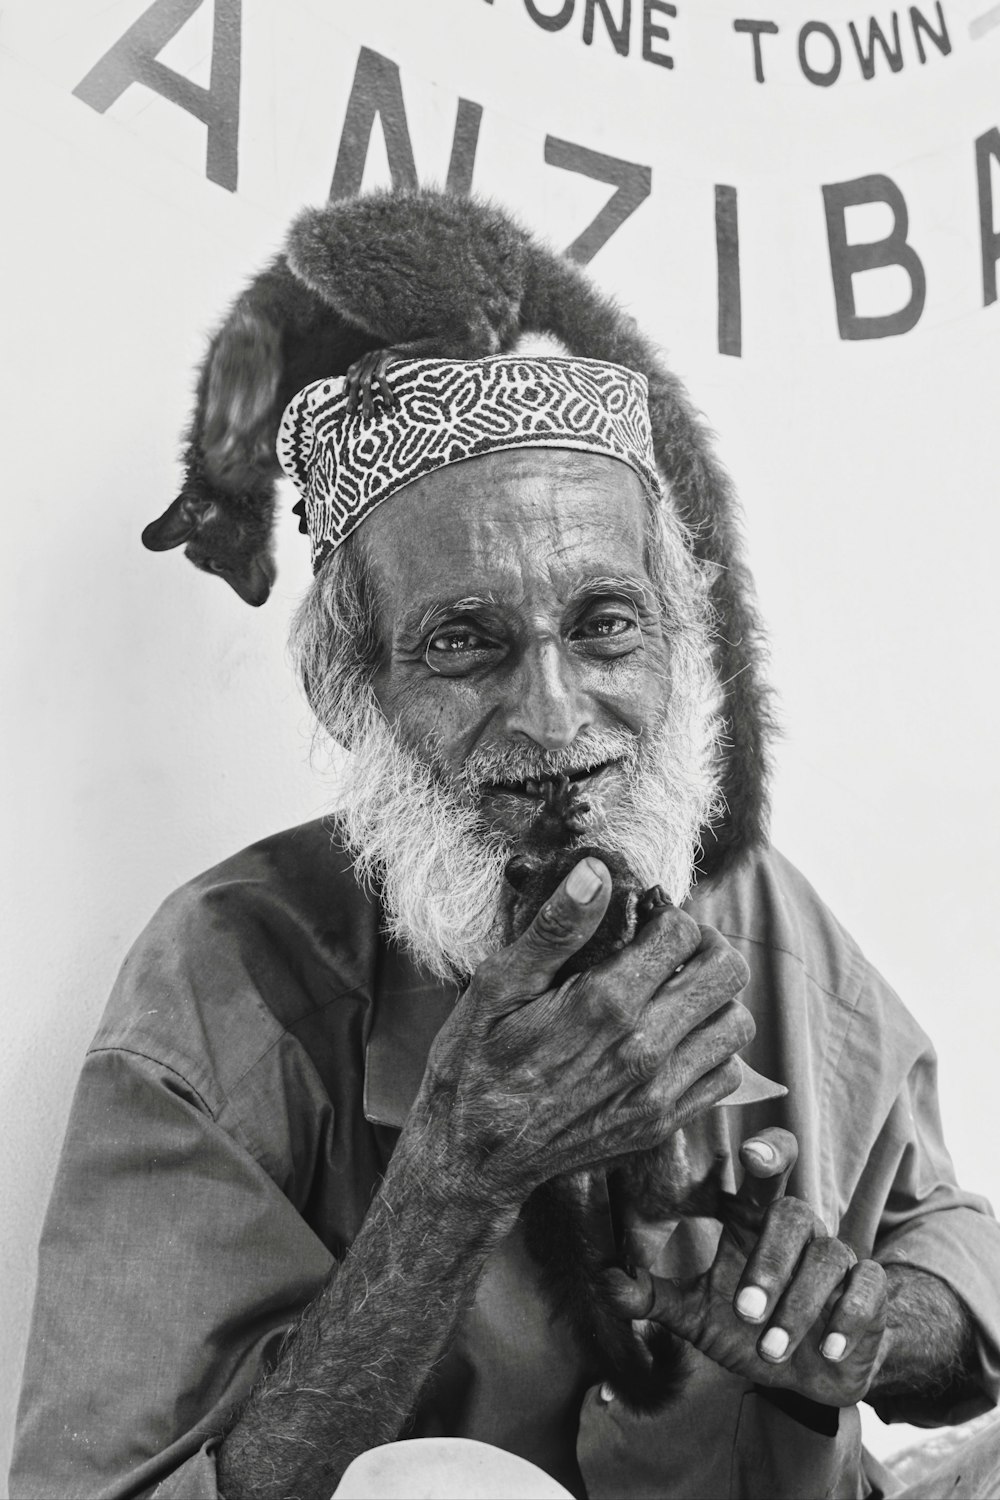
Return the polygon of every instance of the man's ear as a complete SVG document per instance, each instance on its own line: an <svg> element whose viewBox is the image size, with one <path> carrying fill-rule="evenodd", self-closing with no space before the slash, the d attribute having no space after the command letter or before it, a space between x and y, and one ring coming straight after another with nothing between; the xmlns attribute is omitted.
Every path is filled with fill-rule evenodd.
<svg viewBox="0 0 1000 1500"><path fill-rule="evenodd" d="M185 543L195 537L203 525L214 516L216 509L215 503L207 499L200 499L182 494L173 501L162 515L144 528L141 538L143 545L150 550L157 551L169 550Z"/></svg>
<svg viewBox="0 0 1000 1500"><path fill-rule="evenodd" d="M264 604L268 598L276 572L273 562L266 554L259 554L250 558L244 566L224 565L216 561L212 563L211 570L226 581L244 602L254 607Z"/></svg>

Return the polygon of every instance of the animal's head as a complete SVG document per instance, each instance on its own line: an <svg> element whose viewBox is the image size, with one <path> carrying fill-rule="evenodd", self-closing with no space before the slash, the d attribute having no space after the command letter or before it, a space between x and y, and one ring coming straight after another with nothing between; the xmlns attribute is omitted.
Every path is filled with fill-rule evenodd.
<svg viewBox="0 0 1000 1500"><path fill-rule="evenodd" d="M266 519L242 497L217 496L204 492L204 486L186 486L160 517L148 524L142 534L142 543L151 551L164 551L184 545L186 557L198 568L223 578L248 605L261 606L268 598L276 573L269 540L270 507L266 507Z"/></svg>
<svg viewBox="0 0 1000 1500"><path fill-rule="evenodd" d="M531 828L505 866L504 912L508 942L520 935L571 869L587 855L602 860L612 875L612 899L599 927L585 945L565 963L559 974L560 982L573 973L581 972L617 951L631 938L636 925L638 885L619 854L588 842L595 832L592 804L567 776L544 778L537 783L538 809Z"/></svg>

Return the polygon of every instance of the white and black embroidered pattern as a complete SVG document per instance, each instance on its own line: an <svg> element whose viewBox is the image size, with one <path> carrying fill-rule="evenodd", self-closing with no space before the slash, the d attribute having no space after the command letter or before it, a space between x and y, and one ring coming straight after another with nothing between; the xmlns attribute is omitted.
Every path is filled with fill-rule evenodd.
<svg viewBox="0 0 1000 1500"><path fill-rule="evenodd" d="M389 410L378 398L373 418L365 420L359 409L348 421L344 379L316 381L298 393L285 410L277 440L277 454L282 466L301 492L314 569L384 500L423 474L482 454L515 447L554 447L593 451L622 460L636 472L656 500L663 495L653 455L645 378L627 368L600 361L569 358L503 356L475 361L410 359L391 366L390 377L398 404Z"/></svg>

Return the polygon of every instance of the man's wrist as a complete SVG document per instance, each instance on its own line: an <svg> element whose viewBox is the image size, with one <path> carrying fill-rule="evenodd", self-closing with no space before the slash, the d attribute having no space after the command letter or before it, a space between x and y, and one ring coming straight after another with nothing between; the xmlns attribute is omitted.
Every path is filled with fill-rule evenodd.
<svg viewBox="0 0 1000 1500"><path fill-rule="evenodd" d="M474 1162L457 1150L446 1121L414 1111L405 1125L383 1182L382 1195L395 1209L401 1197L419 1201L431 1222L446 1224L453 1233L457 1229L472 1244L484 1239L493 1244L513 1229L520 1207L516 1195L499 1193Z"/></svg>
<svg viewBox="0 0 1000 1500"><path fill-rule="evenodd" d="M973 1324L967 1309L947 1283L931 1273L905 1264L891 1263L886 1266L889 1302L887 1324L865 1399L875 1406L898 1397L932 1397L969 1382L975 1361Z"/></svg>

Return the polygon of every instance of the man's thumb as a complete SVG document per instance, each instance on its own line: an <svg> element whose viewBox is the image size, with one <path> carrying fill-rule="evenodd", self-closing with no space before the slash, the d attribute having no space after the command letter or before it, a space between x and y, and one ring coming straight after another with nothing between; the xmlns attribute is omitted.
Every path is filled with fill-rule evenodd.
<svg viewBox="0 0 1000 1500"><path fill-rule="evenodd" d="M508 950L508 974L511 960L523 985L538 992L548 988L560 968L596 931L607 909L612 893L611 877L605 865L597 859L588 855L578 862L553 893L545 901L525 931Z"/></svg>

